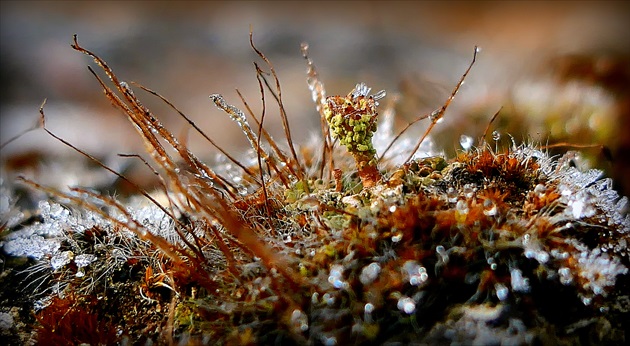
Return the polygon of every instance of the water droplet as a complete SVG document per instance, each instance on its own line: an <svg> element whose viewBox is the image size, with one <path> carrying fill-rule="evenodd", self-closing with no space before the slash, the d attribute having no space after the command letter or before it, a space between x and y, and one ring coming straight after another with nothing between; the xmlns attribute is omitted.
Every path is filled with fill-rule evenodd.
<svg viewBox="0 0 630 346"><path fill-rule="evenodd" d="M482 50L482 48L477 46L476 48L475 46L475 51L476 53L480 53Z"/></svg>
<svg viewBox="0 0 630 346"><path fill-rule="evenodd" d="M347 283L343 280L343 271L344 269L342 265L333 265L330 270L330 273L328 278L328 282L336 288L339 289L347 287Z"/></svg>
<svg viewBox="0 0 630 346"><path fill-rule="evenodd" d="M298 178L294 175L288 175L288 178L291 184L296 184L298 182Z"/></svg>
<svg viewBox="0 0 630 346"><path fill-rule="evenodd" d="M432 122L436 123L439 123L443 121L443 117L442 116L443 114L441 109L436 109L438 110L434 110L429 116L429 118Z"/></svg>
<svg viewBox="0 0 630 346"><path fill-rule="evenodd" d="M548 253L544 251L538 251L535 256L536 260L540 263L545 263L549 260L549 256L550 257Z"/></svg>
<svg viewBox="0 0 630 346"><path fill-rule="evenodd" d="M456 211L461 214L467 214L469 210L468 205L465 201L461 200L459 200L456 205Z"/></svg>
<svg viewBox="0 0 630 346"><path fill-rule="evenodd" d="M499 300L504 301L508 296L509 291L507 287L504 284L498 283L496 285L495 283L495 288L497 297Z"/></svg>
<svg viewBox="0 0 630 346"><path fill-rule="evenodd" d="M496 203L490 199L486 199L483 204L483 211L484 215L491 216L495 216L497 213L498 209Z"/></svg>
<svg viewBox="0 0 630 346"><path fill-rule="evenodd" d="M449 259L449 256L447 252L444 247L445 246L439 245L437 246L436 247L436 253L439 260L444 264L448 263Z"/></svg>
<svg viewBox="0 0 630 346"><path fill-rule="evenodd" d="M329 306L331 306L333 305L335 301L335 297L333 296L329 293L325 293L323 297L324 302Z"/></svg>
<svg viewBox="0 0 630 346"><path fill-rule="evenodd" d="M569 285L572 283L573 279L570 269L566 267L561 267L558 271L559 278L560 282L564 285Z"/></svg>
<svg viewBox="0 0 630 346"><path fill-rule="evenodd" d="M529 284L529 280L528 278L524 278L521 270L519 269L514 268L510 270L511 278L511 282L512 290L516 292L521 292L525 293L529 292L530 288Z"/></svg>
<svg viewBox="0 0 630 346"><path fill-rule="evenodd" d="M428 280L428 275L425 267L421 266L414 260L409 260L404 263L403 268L408 277L409 283L414 286L418 286L424 283Z"/></svg>
<svg viewBox="0 0 630 346"><path fill-rule="evenodd" d="M464 151L467 151L472 147L473 143L473 138L469 136L465 135L461 135L460 138L459 142Z"/></svg>
<svg viewBox="0 0 630 346"><path fill-rule="evenodd" d="M391 239L393 243L397 243L402 240L403 236L401 233L397 233L399 234L393 235Z"/></svg>
<svg viewBox="0 0 630 346"><path fill-rule="evenodd" d="M373 262L367 266L362 269L361 273L359 278L362 284L365 285L372 283L378 276L381 270L381 268L379 264L375 262Z"/></svg>
<svg viewBox="0 0 630 346"><path fill-rule="evenodd" d="M465 197L469 199L473 197L476 189L475 188L473 184L465 184L463 188L463 190Z"/></svg>
<svg viewBox="0 0 630 346"><path fill-rule="evenodd" d="M337 345L337 341L336 337L333 336L329 337L325 337L324 335L323 340L323 344L326 346L333 346Z"/></svg>
<svg viewBox="0 0 630 346"><path fill-rule="evenodd" d="M407 314L412 314L414 311L415 313L416 305L412 298L406 297L401 297L398 301L397 305L398 309L406 313Z"/></svg>
<svg viewBox="0 0 630 346"><path fill-rule="evenodd" d="M493 131L491 135L493 140L496 141L498 141L501 137L501 136L500 132L496 131Z"/></svg>
<svg viewBox="0 0 630 346"><path fill-rule="evenodd" d="M446 193L447 199L449 203L453 203L457 202L457 199L458 195L456 191L453 187L449 187Z"/></svg>
<svg viewBox="0 0 630 346"><path fill-rule="evenodd" d="M368 314L371 314L374 310L375 307L374 306L372 303L366 303L364 307L364 312Z"/></svg>
<svg viewBox="0 0 630 346"><path fill-rule="evenodd" d="M300 331L304 332L304 331L308 330L308 319L306 315L301 310L297 309L295 309L292 313L291 318L291 322L300 329Z"/></svg>

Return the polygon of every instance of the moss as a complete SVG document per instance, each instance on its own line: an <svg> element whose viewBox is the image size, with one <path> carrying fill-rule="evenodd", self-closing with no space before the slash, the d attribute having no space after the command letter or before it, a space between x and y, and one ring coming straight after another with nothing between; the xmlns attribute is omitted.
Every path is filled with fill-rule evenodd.
<svg viewBox="0 0 630 346"><path fill-rule="evenodd" d="M51 210L41 212L45 224L73 231L59 251L98 253L99 262L84 272L106 289L96 295L96 312L110 316L113 327L156 337L161 327L169 337L157 340L165 343L205 337L215 344L318 344L454 343L474 340L479 343L559 343L581 339L577 335L595 330L588 321L608 322L614 331L599 338L611 343L624 340L627 325L606 314L611 310L619 316L630 265L627 248L630 234L624 203L597 171L581 172L570 164L571 153L557 161L530 144L492 149L484 145L449 159L434 157L400 163L376 159L372 139L377 123L376 99L361 82L349 95L324 98L321 110L328 129L347 149L302 147L300 156L286 155L262 128L256 135L240 110L213 94L214 103L238 123L254 148L250 167L232 158L225 159L242 170L240 177L225 167L208 167L174 137L102 60L75 43L74 48L94 58L115 85L111 87L99 79L109 99L128 116L149 149L169 192L166 208L146 194L152 205L130 204L77 187L68 194L27 181L31 186L53 194L76 208L98 215L97 227L86 234L81 222L60 223ZM50 281L74 291L90 280L74 278L77 264L71 260ZM324 94L309 59L312 92ZM279 83L263 83L279 96ZM254 47L271 72L276 75L268 59ZM417 148L405 148L403 155L413 156ZM125 254L119 264L114 249ZM74 217L74 211L65 210L64 218ZM114 307L125 307L120 316ZM289 151L295 151L288 135Z"/></svg>

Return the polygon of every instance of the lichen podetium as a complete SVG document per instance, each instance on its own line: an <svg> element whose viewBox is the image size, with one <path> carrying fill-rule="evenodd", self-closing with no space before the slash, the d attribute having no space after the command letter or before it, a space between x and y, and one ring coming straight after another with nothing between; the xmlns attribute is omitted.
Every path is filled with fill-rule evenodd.
<svg viewBox="0 0 630 346"><path fill-rule="evenodd" d="M321 140L295 148L286 127L286 144L274 141L263 125L265 117L241 111L220 95L212 94L211 101L234 120L246 135L253 150L242 153L226 153L184 114L172 108L221 152L216 162L203 162L172 134L100 57L79 45L76 38L72 48L93 58L112 83L94 74L109 100L131 121L147 148L154 174L159 174L163 185L155 191L146 192L123 175L44 128L50 134L138 190L130 199L114 198L83 187L63 192L23 178L25 184L54 196L56 200L39 200L37 216L28 222L10 216L16 187L3 179L0 188L8 203L1 204L1 222L7 230L1 244L8 257L31 257L32 263L24 269L24 284L38 323L13 324L6 329L11 336L35 326L40 344L141 344L282 345L475 344L619 344L630 339L629 299L630 227L626 197L620 198L599 170L578 170L574 151L556 159L532 143L490 146L481 136L477 146L466 136L460 153L449 159L431 151L429 132L444 115L472 63L442 108L426 116L431 122L424 135L403 136L392 133L391 108L384 108L382 119L377 119L377 102L385 93L369 94L370 89L360 82L347 96L328 96L305 47L301 47L308 64L308 82L321 122ZM261 92L273 94L284 124L288 125L279 82L271 63L254 45L250 42L271 73L255 65ZM4 326L9 312L1 310ZM139 87L162 99L156 92ZM22 344L29 340L10 339Z"/></svg>
<svg viewBox="0 0 630 346"><path fill-rule="evenodd" d="M355 161L359 176L365 188L373 187L381 178L377 165L376 151L373 146L372 141L373 134L377 129L377 119L378 113L376 109L377 101L385 96L385 91L381 91L375 95L369 95L370 89L363 83L359 83L346 97L338 96L331 96L326 98L323 108L324 114L334 138L339 139L340 143L345 146Z"/></svg>

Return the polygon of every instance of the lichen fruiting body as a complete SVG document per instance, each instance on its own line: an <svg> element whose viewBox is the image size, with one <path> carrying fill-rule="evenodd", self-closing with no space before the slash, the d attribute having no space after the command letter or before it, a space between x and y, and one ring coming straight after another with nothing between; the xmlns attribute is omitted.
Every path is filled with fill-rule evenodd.
<svg viewBox="0 0 630 346"><path fill-rule="evenodd" d="M370 90L364 83L360 83L346 96L331 96L326 98L323 108L324 115L334 138L339 139L340 143L346 147L348 151L354 158L358 172L364 187L373 187L381 177L377 164L376 151L372 145L372 137L377 128L377 101L385 95L384 90L373 96L368 94Z"/></svg>

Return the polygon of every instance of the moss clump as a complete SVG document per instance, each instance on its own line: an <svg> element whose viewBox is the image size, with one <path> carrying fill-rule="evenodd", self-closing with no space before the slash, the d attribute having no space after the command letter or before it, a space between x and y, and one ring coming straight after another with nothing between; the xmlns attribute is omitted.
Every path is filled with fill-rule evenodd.
<svg viewBox="0 0 630 346"><path fill-rule="evenodd" d="M513 146L504 150L488 148L485 144L449 159L435 157L398 163L382 159L379 171L372 139L377 123L376 100L384 94L369 96L369 89L360 83L347 97L322 97L326 94L309 59L309 85L320 104L325 150L307 145L297 152L287 136L291 156L286 155L262 127L253 132L244 113L215 94L215 104L231 116L243 130L254 150L246 165L227 155L223 164L207 165L180 143L138 99L127 84L119 80L103 60L75 42L73 48L94 58L115 86L98 79L108 98L133 122L164 182L166 204L139 189L148 202L121 201L79 187L66 194L24 179L27 184L56 196L73 208L66 210L57 205L40 208L43 222L23 227L25 231L5 240L5 252L14 251L43 232L67 238L38 261L41 270L60 269L46 277L59 294L84 289L87 281L97 298L88 315L107 317L103 329L121 331L125 338L140 330L161 343L258 344L313 345L419 343L535 344L540 343L620 343L627 339L627 315L630 220L625 211L627 199L620 198L598 171L581 171L570 164L571 152L557 161L532 145ZM55 264L50 260L67 251L96 258L85 267L76 256ZM278 80L265 84L274 95L283 114ZM422 140L413 147L401 147L401 154L413 157ZM330 132L348 149L335 148L327 139ZM364 188L354 188L355 168ZM270 61L256 49L275 77ZM599 333L600 325L605 325L611 333ZM268 76L257 65L258 78ZM125 308L121 314L112 308L119 305ZM73 306L78 316L86 313ZM110 280L119 276L118 286Z"/></svg>

